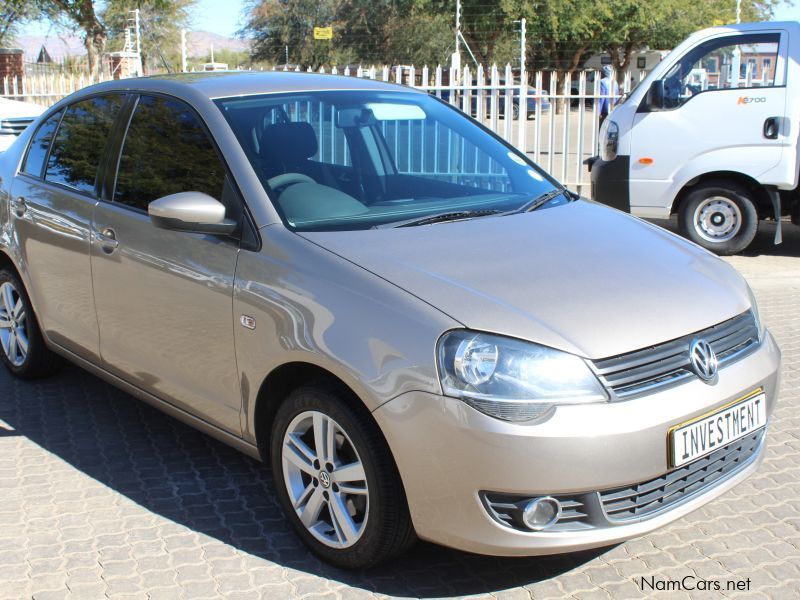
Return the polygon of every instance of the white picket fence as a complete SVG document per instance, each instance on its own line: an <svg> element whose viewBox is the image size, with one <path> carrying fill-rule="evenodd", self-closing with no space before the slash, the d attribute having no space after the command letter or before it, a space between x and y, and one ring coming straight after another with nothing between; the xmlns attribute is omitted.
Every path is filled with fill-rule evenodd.
<svg viewBox="0 0 800 600"><path fill-rule="evenodd" d="M495 65L490 70L464 68L460 70L407 66L302 69L307 72L328 73L398 83L428 92L457 107L524 152L560 181L579 193L589 195L590 185L585 159L596 154L599 128L599 99L606 97L600 94L600 75L595 71L580 71L569 75L541 70L526 78L531 83L523 86L517 73L508 65L502 70ZM108 79L102 76L98 79L84 75L54 75L41 74L25 76L20 83L17 79L3 78L0 96L48 105L84 87ZM629 92L634 82L627 73L620 88L620 96Z"/></svg>

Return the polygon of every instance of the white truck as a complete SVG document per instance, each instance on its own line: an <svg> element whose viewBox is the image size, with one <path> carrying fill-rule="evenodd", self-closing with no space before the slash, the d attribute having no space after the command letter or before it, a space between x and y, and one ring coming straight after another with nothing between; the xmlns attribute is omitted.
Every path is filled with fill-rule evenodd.
<svg viewBox="0 0 800 600"><path fill-rule="evenodd" d="M696 32L670 52L618 106L604 122L600 134L600 156L590 160L593 199L646 218L668 218L677 213L682 235L719 254L735 254L746 248L754 238L760 219L777 220L775 243L781 242L781 216L790 216L793 224L800 225L800 191L797 184L800 171L800 22L768 22L715 27Z"/></svg>

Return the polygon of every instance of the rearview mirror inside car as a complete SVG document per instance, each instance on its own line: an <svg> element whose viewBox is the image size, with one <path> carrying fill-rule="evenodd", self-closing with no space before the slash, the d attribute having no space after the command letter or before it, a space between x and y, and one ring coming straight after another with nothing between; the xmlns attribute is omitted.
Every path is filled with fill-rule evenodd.
<svg viewBox="0 0 800 600"><path fill-rule="evenodd" d="M201 192L189 191L164 196L148 204L148 213L152 222L157 227L177 231L223 235L231 235L236 229L236 222L226 219L226 210L224 205L210 196Z"/></svg>

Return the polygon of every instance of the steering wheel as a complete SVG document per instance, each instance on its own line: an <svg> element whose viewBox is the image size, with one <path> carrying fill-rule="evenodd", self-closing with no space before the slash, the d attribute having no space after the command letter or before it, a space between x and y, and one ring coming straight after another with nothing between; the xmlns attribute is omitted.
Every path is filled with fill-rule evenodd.
<svg viewBox="0 0 800 600"><path fill-rule="evenodd" d="M275 176L267 180L267 183L270 188L274 190L280 188L299 183L316 183L315 180L308 176L300 173L290 172Z"/></svg>

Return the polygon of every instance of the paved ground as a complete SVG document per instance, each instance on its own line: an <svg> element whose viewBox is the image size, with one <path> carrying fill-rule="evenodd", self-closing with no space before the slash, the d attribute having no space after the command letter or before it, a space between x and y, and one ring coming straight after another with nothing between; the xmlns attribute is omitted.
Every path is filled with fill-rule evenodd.
<svg viewBox="0 0 800 600"><path fill-rule="evenodd" d="M750 279L760 300L764 318L782 345L785 360L782 398L771 428L766 462L754 477L707 507L657 533L610 549L569 557L538 559L498 559L475 556L422 544L399 562L364 574L349 574L326 566L309 555L294 537L277 508L270 475L257 463L167 417L73 367L49 381L33 384L16 382L0 371L0 598L147 598L240 598L329 597L491 595L506 598L631 598L654 595L640 587L643 576L659 587L688 576L720 582L724 590L728 580L750 586L741 597L797 598L800 587L800 320L800 233L791 229L789 239L777 249L770 244L771 230L763 231L753 252L730 261ZM692 597L720 598L735 592L691 593ZM688 594L662 592L662 597L679 598Z"/></svg>

